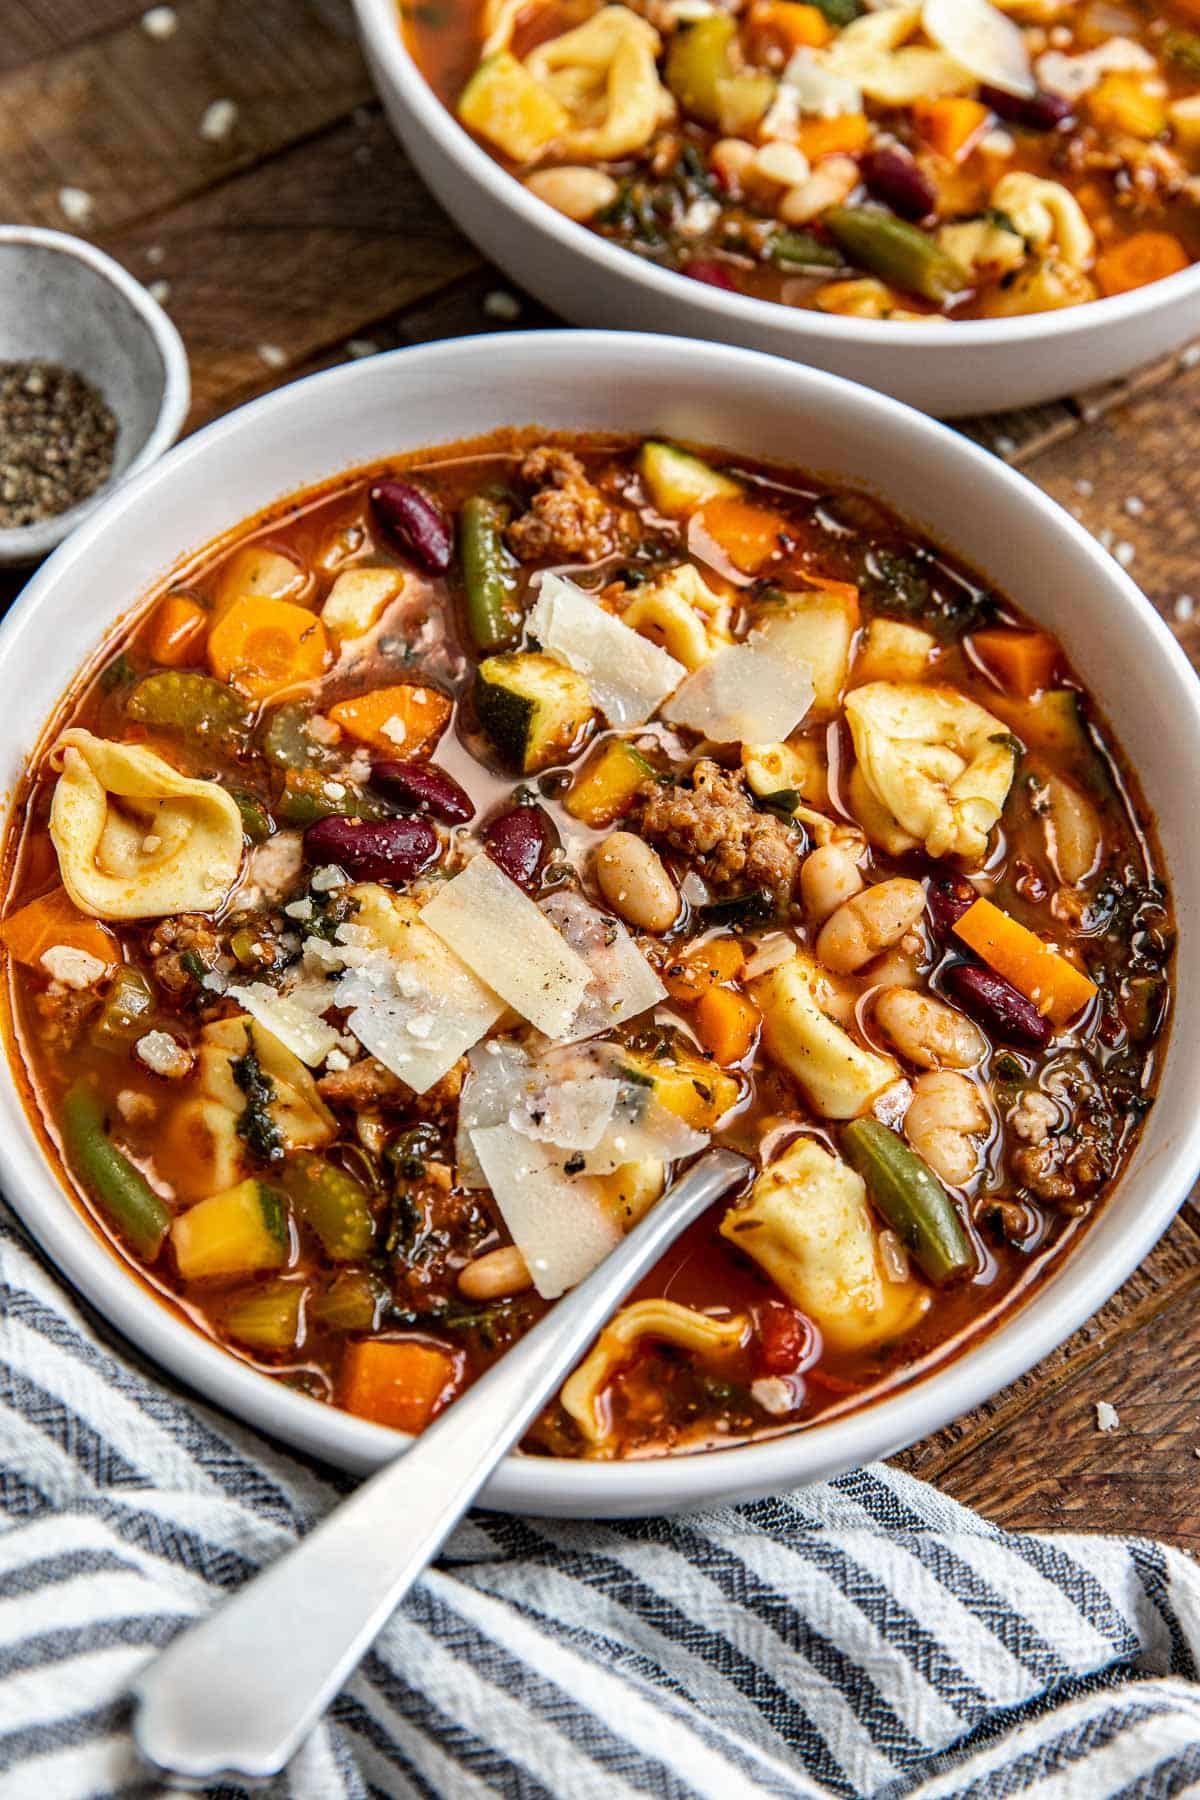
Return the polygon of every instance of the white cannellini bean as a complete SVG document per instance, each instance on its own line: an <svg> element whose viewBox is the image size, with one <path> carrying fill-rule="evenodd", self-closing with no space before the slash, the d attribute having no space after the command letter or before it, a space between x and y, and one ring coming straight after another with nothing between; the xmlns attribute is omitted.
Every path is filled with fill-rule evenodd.
<svg viewBox="0 0 1200 1800"><path fill-rule="evenodd" d="M637 929L657 933L667 931L679 914L679 895L661 859L651 846L629 832L614 832L600 846L595 855L595 875L603 896L614 911Z"/></svg>
<svg viewBox="0 0 1200 1800"><path fill-rule="evenodd" d="M584 166L566 165L535 172L525 178L525 185L529 191L561 213L578 222L589 220L615 200L619 191L616 181L603 171Z"/></svg>
<svg viewBox="0 0 1200 1800"><path fill-rule="evenodd" d="M515 1246L505 1246L485 1253L467 1264L458 1275L458 1289L465 1298L478 1301L494 1300L524 1292L533 1284L523 1253Z"/></svg>
<svg viewBox="0 0 1200 1800"><path fill-rule="evenodd" d="M823 925L815 946L817 958L828 968L839 973L853 973L880 952L899 942L920 917L926 903L922 884L908 878L896 877L867 888L844 901Z"/></svg>
<svg viewBox="0 0 1200 1800"><path fill-rule="evenodd" d="M789 188L781 197L776 208L777 216L783 223L794 226L807 224L830 206L844 202L859 183L858 163L851 157L836 155L822 159L808 178Z"/></svg>
<svg viewBox="0 0 1200 1800"><path fill-rule="evenodd" d="M846 901L862 890L864 884L855 856L843 845L832 842L811 852L802 865L800 873L800 887L805 913L814 924L821 925Z"/></svg>
<svg viewBox="0 0 1200 1800"><path fill-rule="evenodd" d="M740 188L755 167L756 153L754 146L739 138L726 138L718 141L710 153L710 160L717 173L727 184Z"/></svg>
<svg viewBox="0 0 1200 1800"><path fill-rule="evenodd" d="M989 1116L977 1087L965 1076L950 1069L923 1074L914 1085L913 1099L904 1118L904 1133L915 1152L922 1157L937 1176L951 1186L962 1186L974 1176L980 1166L981 1148L978 1137L989 1129Z"/></svg>
<svg viewBox="0 0 1200 1800"><path fill-rule="evenodd" d="M780 141L774 141L765 144L755 152L753 166L755 175L771 183L790 188L803 182L809 177L810 167L807 157L795 145Z"/></svg>
<svg viewBox="0 0 1200 1800"><path fill-rule="evenodd" d="M908 1061L926 1069L973 1067L981 1061L986 1047L982 1033L965 1015L933 996L904 986L896 985L883 988L876 998L874 1006L875 1021L891 1045Z"/></svg>

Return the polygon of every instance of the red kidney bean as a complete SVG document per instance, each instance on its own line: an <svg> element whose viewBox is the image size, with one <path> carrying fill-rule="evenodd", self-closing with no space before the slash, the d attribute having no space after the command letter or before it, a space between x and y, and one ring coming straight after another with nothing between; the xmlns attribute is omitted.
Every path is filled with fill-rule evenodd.
<svg viewBox="0 0 1200 1800"><path fill-rule="evenodd" d="M385 480L372 485L369 498L375 515L385 532L401 550L412 556L428 574L441 574L450 566L453 550L452 527L438 505L419 488L399 480Z"/></svg>
<svg viewBox="0 0 1200 1800"><path fill-rule="evenodd" d="M956 875L945 875L934 878L929 884L926 901L932 927L937 937L946 937L979 896L972 884L963 877Z"/></svg>
<svg viewBox="0 0 1200 1800"><path fill-rule="evenodd" d="M757 1363L761 1374L775 1376L791 1374L805 1361L812 1347L812 1330L807 1320L791 1306L774 1299L768 1299L755 1308L758 1339Z"/></svg>
<svg viewBox="0 0 1200 1800"><path fill-rule="evenodd" d="M727 291L736 291L736 284L730 271L723 263L713 258L696 257L691 259L682 271L690 278Z"/></svg>
<svg viewBox="0 0 1200 1800"><path fill-rule="evenodd" d="M375 821L362 821L341 817L329 817L316 822L305 831L304 844L306 860L317 863L336 863L357 879L405 883L416 877L436 860L440 846L436 831L425 817L392 818Z"/></svg>
<svg viewBox="0 0 1200 1800"><path fill-rule="evenodd" d="M980 99L1003 120L1034 131L1044 132L1056 129L1073 116L1074 110L1073 103L1064 96L1041 89L1029 96L1013 94L987 84L980 87Z"/></svg>
<svg viewBox="0 0 1200 1800"><path fill-rule="evenodd" d="M863 180L870 192L904 218L911 220L921 219L934 210L937 197L934 185L914 157L902 149L888 146L869 152L860 159L860 170Z"/></svg>
<svg viewBox="0 0 1200 1800"><path fill-rule="evenodd" d="M1032 1049L1043 1049L1050 1041L1052 1030L1050 1023L1025 996L1003 977L979 966L962 963L941 970L941 981L946 990L968 1015L987 1030L1010 1043Z"/></svg>
<svg viewBox="0 0 1200 1800"><path fill-rule="evenodd" d="M508 876L522 888L532 888L554 840L553 829L545 812L538 806L521 806L490 821L482 835L486 851Z"/></svg>
<svg viewBox="0 0 1200 1800"><path fill-rule="evenodd" d="M371 774L371 783L406 810L415 812L426 811L447 824L466 824L474 817L475 807L466 791L446 772L428 763L412 761L387 760L374 763Z"/></svg>

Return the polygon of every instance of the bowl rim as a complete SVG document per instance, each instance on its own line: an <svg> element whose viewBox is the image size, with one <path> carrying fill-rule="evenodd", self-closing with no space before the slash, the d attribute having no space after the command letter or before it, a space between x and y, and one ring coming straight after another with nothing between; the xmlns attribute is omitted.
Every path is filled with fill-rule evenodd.
<svg viewBox="0 0 1200 1800"><path fill-rule="evenodd" d="M853 344L887 351L901 347L924 351L1009 349L1117 326L1194 291L1200 298L1200 262L1144 287L1077 306L1008 319L951 321L953 337L947 340L947 321L934 317L926 321L868 320L810 311L723 290L645 260L607 240L538 199L488 155L437 97L410 51L398 22L396 0L351 0L370 56L389 69L408 113L438 148L499 206L515 212L525 224L555 241L562 250L668 300L683 301L709 316L715 330L723 326L770 329L793 334L799 343Z"/></svg>
<svg viewBox="0 0 1200 1800"><path fill-rule="evenodd" d="M1065 1281L1074 1259L1067 1257L985 1336L893 1393L830 1421L749 1443L689 1454L607 1463L509 1455L479 1498L482 1504L508 1511L582 1517L656 1512L775 1491L893 1452L970 1411L1054 1349L1110 1298L1167 1228L1200 1166L1200 1108L1182 1132L1153 1148L1155 1196L1136 1217L1125 1219L1104 1258ZM30 1126L25 1132L0 1132L0 1181L15 1210L66 1278L119 1330L171 1374L242 1421L340 1466L370 1468L397 1454L405 1436L289 1390L202 1335L134 1277L65 1189ZM517 340L534 362L563 353L577 371L617 360L634 376L640 362L657 369L665 352L694 365L770 374L809 408L851 406L882 429L900 422L934 461L948 454L966 459L980 487L1011 508L1033 509L1072 545L1084 577L1109 588L1152 640L1162 683L1180 703L1180 736L1200 756L1200 683L1173 634L1127 575L1078 521L1028 480L964 436L895 399L825 372L731 345L618 331L547 330L520 334ZM33 577L0 625L0 688L20 674L24 638L53 603L57 583L121 528L125 515L151 495L170 488L236 436L288 428L289 415L320 387L364 390L387 370L409 372L452 359L463 382L486 381L498 348L511 357L515 337L503 332L413 346L326 370L268 393L210 423L117 492ZM30 1121L10 1060L5 1057L4 1102ZM1016 1313L1023 1323L1019 1338L1003 1330Z"/></svg>
<svg viewBox="0 0 1200 1800"><path fill-rule="evenodd" d="M179 434L191 403L190 366L183 340L173 321L144 285L120 263L86 239L53 229L15 224L0 224L0 249L10 245L23 245L47 250L88 266L97 278L117 291L141 322L157 351L160 368L160 385L156 418L143 446L125 469L110 478L96 491L65 511L28 526L0 528L0 560L17 564L34 561L48 554L114 493L159 458Z"/></svg>

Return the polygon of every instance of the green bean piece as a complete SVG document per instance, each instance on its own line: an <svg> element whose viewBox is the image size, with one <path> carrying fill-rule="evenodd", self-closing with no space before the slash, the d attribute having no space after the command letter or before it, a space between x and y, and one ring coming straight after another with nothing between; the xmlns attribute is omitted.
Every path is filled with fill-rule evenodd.
<svg viewBox="0 0 1200 1800"><path fill-rule="evenodd" d="M1173 30L1168 32L1163 42L1163 46L1167 60L1193 75L1200 75L1200 33L1184 30Z"/></svg>
<svg viewBox="0 0 1200 1800"><path fill-rule="evenodd" d="M901 1238L926 1276L938 1286L974 1268L976 1259L952 1198L925 1162L912 1151L899 1136L877 1120L864 1118L853 1121L843 1132L842 1142L847 1158L865 1182L874 1205Z"/></svg>
<svg viewBox="0 0 1200 1800"><path fill-rule="evenodd" d="M306 728L313 709L301 702L286 702L271 711L261 723L257 735L257 743L263 757L281 769L303 769L329 766L334 760L330 753Z"/></svg>
<svg viewBox="0 0 1200 1800"><path fill-rule="evenodd" d="M382 1282L367 1270L348 1269L339 1272L327 1289L312 1300L310 1311L314 1325L331 1332L366 1332L376 1329L389 1295Z"/></svg>
<svg viewBox="0 0 1200 1800"><path fill-rule="evenodd" d="M963 267L921 229L880 209L865 207L837 207L826 210L821 220L851 262L888 282L943 306L970 288L970 277Z"/></svg>
<svg viewBox="0 0 1200 1800"><path fill-rule="evenodd" d="M231 795L240 813L245 836L253 844L257 845L266 841L272 833L272 821L266 808L256 797L243 791L232 790Z"/></svg>
<svg viewBox="0 0 1200 1800"><path fill-rule="evenodd" d="M150 1264L158 1257L172 1222L172 1213L133 1164L106 1136L104 1109L98 1096L85 1082L77 1082L67 1093L61 1107L60 1123L66 1159L109 1222L142 1260Z"/></svg>
<svg viewBox="0 0 1200 1800"><path fill-rule="evenodd" d="M126 1049L142 1033L155 1006L154 994L147 979L136 969L125 964L118 970L92 1031L93 1042L99 1047L108 1050Z"/></svg>
<svg viewBox="0 0 1200 1800"><path fill-rule="evenodd" d="M828 22L839 28L846 26L859 16L863 9L858 0L810 0L822 14Z"/></svg>
<svg viewBox="0 0 1200 1800"><path fill-rule="evenodd" d="M129 696L125 706L129 716L141 723L185 732L227 749L238 749L250 733L252 714L245 701L221 681L193 672L168 670L157 672L142 679Z"/></svg>
<svg viewBox="0 0 1200 1800"><path fill-rule="evenodd" d="M331 782L330 776L317 768L288 769L277 809L277 816L288 825L306 827L320 819L333 816L372 819L386 816L386 807L344 781ZM330 787L341 787L342 793L330 793Z"/></svg>
<svg viewBox="0 0 1200 1800"><path fill-rule="evenodd" d="M771 262L778 266L817 269L840 268L845 264L843 254L837 247L824 241L811 231L782 230L773 235L767 248Z"/></svg>
<svg viewBox="0 0 1200 1800"><path fill-rule="evenodd" d="M302 1333L302 1309L307 1290L303 1284L295 1281L273 1281L263 1286L247 1290L233 1296L224 1310L223 1323L226 1334L245 1347L267 1353L284 1353L293 1351L298 1347Z"/></svg>
<svg viewBox="0 0 1200 1800"><path fill-rule="evenodd" d="M480 651L489 653L514 641L519 632L523 616L516 592L516 563L504 544L503 532L508 509L493 497L479 493L465 500L459 514L460 553L465 591L467 621L471 636Z"/></svg>
<svg viewBox="0 0 1200 1800"><path fill-rule="evenodd" d="M289 1159L280 1181L301 1219L318 1237L327 1255L335 1262L359 1261L368 1254L372 1246L375 1227L368 1194L361 1184L343 1170L315 1156L302 1155Z"/></svg>

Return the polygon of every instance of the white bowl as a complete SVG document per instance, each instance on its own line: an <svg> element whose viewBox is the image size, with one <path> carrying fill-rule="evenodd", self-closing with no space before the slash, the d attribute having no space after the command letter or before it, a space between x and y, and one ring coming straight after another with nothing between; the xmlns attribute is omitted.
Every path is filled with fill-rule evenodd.
<svg viewBox="0 0 1200 1800"><path fill-rule="evenodd" d="M86 241L62 232L23 226L0 226L0 361L46 360L76 370L98 388L114 413L118 427L113 470L107 482L80 503L56 515L24 527L0 529L0 564L24 565L43 558L101 504L113 486L148 467L173 442L184 422L191 397L187 356L176 326L145 288L118 263Z"/></svg>
<svg viewBox="0 0 1200 1800"><path fill-rule="evenodd" d="M1020 603L1063 640L1087 684L1109 711L1157 815L1180 926L1175 1025L1160 1093L1124 1179L1065 1263L997 1330L927 1376L852 1414L750 1446L664 1460L603 1464L510 1457L485 1491L487 1505L527 1513L600 1516L653 1512L787 1488L897 1450L979 1404L1059 1344L1115 1291L1167 1226L1200 1163L1200 1120L1192 1073L1200 1035L1200 846L1192 790L1200 756L1200 686L1171 635L1124 572L1077 523L1024 479L946 428L884 397L827 375L745 351L638 334L541 332L431 344L335 369L268 395L201 431L116 495L36 575L0 628L0 780L11 787L70 680L116 619L178 560L272 502L354 466L510 425L652 433L781 460L875 492ZM61 1270L130 1338L203 1395L281 1439L347 1468L366 1469L396 1453L397 1435L289 1391L212 1345L152 1297L91 1231L46 1161L12 1080L0 1081L0 1187Z"/></svg>
<svg viewBox="0 0 1200 1800"><path fill-rule="evenodd" d="M1162 356L1200 332L1200 265L1124 295L1064 310L1005 320L919 323L868 321L801 310L724 291L645 261L539 201L483 151L437 99L404 43L396 0L354 0L364 49L385 108L413 163L450 216L513 281L573 324L682 334L762 350L873 386L943 418L1010 409L1090 389Z"/></svg>

